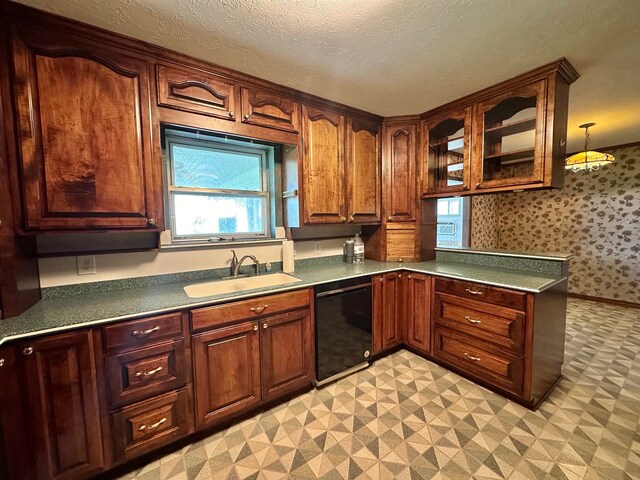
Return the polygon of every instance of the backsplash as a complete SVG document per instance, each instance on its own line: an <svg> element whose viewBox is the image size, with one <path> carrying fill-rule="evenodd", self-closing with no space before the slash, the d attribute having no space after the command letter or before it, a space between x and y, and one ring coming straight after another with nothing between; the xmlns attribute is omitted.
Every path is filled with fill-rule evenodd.
<svg viewBox="0 0 640 480"><path fill-rule="evenodd" d="M575 255L570 264L569 292L636 303L640 303L640 210L633 199L640 198L640 145L607 151L617 158L613 164L593 172L566 172L564 189L474 197L472 205L472 247L550 252L567 252Z"/></svg>

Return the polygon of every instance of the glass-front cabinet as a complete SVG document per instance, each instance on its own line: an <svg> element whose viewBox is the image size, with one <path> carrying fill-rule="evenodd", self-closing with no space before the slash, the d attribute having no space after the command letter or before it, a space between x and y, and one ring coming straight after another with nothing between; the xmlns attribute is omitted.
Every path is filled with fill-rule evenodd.
<svg viewBox="0 0 640 480"><path fill-rule="evenodd" d="M518 88L475 105L473 128L473 162L472 166L474 189L484 189L540 183L544 181L546 79Z"/></svg>
<svg viewBox="0 0 640 480"><path fill-rule="evenodd" d="M469 189L470 181L470 170L469 166L471 142L471 106L430 118L423 122L423 129L425 142L423 152L427 170L423 187L423 193L429 195L461 192Z"/></svg>

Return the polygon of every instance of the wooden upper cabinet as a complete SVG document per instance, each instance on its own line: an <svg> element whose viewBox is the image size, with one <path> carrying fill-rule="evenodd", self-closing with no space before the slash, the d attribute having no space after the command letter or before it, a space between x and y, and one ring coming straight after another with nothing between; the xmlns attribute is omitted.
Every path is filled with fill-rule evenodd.
<svg viewBox="0 0 640 480"><path fill-rule="evenodd" d="M160 106L172 108L183 111L202 114L214 117L235 121L235 85L227 79L193 69L171 67L159 64L156 67L158 98L158 102Z"/></svg>
<svg viewBox="0 0 640 480"><path fill-rule="evenodd" d="M103 449L95 365L91 335L87 330L48 337L23 344L21 348L24 362L27 393L25 401L28 405L31 425L30 437L34 443L36 478L44 480L76 478L84 478L103 467Z"/></svg>
<svg viewBox="0 0 640 480"><path fill-rule="evenodd" d="M423 172L422 193L427 195L432 194L444 194L462 192L470 190L470 164L471 142L472 108L469 107L439 115L421 122L423 131L421 157Z"/></svg>
<svg viewBox="0 0 640 480"><path fill-rule="evenodd" d="M345 180L344 176L345 148L344 136L345 128L345 120L344 116L333 111L326 109L303 105L302 109L303 117L303 138L304 148L302 164L303 178L303 218L305 224L346 223Z"/></svg>
<svg viewBox="0 0 640 480"><path fill-rule="evenodd" d="M380 152L381 144L380 125L372 122L368 122L348 117L347 124L347 164L346 173L348 208L348 223L379 223L381 219L381 156Z"/></svg>
<svg viewBox="0 0 640 480"><path fill-rule="evenodd" d="M416 196L416 155L417 125L415 121L401 124L390 124L384 126L384 142L383 175L385 179L384 200L386 220L390 222L412 222L416 220L417 213Z"/></svg>
<svg viewBox="0 0 640 480"><path fill-rule="evenodd" d="M507 92L475 105L474 120L473 164L474 188L478 190L487 188L538 183L543 183L545 174L545 164L546 98L547 80L542 80Z"/></svg>
<svg viewBox="0 0 640 480"><path fill-rule="evenodd" d="M154 170L150 124L149 64L145 61L70 37L62 38L13 28L13 79L26 229L42 230L93 228L162 228L162 211L160 165Z"/></svg>
<svg viewBox="0 0 640 480"><path fill-rule="evenodd" d="M300 128L300 104L291 98L265 91L256 89L242 87L241 92L242 122L259 126L298 133Z"/></svg>

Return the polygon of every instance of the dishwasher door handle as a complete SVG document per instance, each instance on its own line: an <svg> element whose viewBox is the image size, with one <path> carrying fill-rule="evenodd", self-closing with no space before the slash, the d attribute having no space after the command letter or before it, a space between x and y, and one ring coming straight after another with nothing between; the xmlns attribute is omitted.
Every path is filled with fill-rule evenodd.
<svg viewBox="0 0 640 480"><path fill-rule="evenodd" d="M317 293L316 296L317 298L324 297L350 291L362 289L373 286L371 282L368 283L360 284L348 287L326 291L326 292Z"/></svg>

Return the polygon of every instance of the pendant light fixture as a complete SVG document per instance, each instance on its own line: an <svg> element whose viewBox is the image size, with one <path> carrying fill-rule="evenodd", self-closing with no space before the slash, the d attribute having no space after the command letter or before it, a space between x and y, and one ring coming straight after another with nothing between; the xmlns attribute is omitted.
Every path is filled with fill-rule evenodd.
<svg viewBox="0 0 640 480"><path fill-rule="evenodd" d="M571 156L566 159L565 169L574 171L575 172L585 170L589 171L596 170L600 167L613 163L615 159L612 155L595 151L589 151L588 146L590 137L589 128L596 124L591 122L580 125L579 128L585 128L585 137L584 150Z"/></svg>

